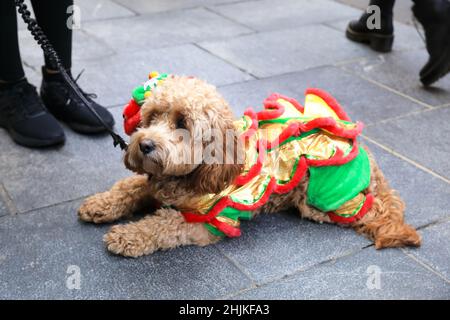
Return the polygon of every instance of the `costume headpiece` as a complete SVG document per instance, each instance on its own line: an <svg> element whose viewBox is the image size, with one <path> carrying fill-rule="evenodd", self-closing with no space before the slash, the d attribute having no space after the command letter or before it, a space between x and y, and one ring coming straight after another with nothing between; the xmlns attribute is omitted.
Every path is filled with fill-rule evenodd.
<svg viewBox="0 0 450 320"><path fill-rule="evenodd" d="M127 135L131 135L135 131L139 124L141 120L141 115L140 111L141 107L147 98L151 95L158 85L160 85L168 76L167 72L161 74L155 71L154 71L149 74L149 80L134 89L132 93L132 98L129 102L125 107L123 112L124 124L124 129Z"/></svg>

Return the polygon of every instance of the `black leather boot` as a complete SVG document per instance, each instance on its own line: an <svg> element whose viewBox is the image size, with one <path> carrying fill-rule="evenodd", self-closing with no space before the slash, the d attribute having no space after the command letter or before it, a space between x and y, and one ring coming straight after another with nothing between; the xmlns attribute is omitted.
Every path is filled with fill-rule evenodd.
<svg viewBox="0 0 450 320"><path fill-rule="evenodd" d="M450 3L445 0L430 0L428 1L416 1L412 9L415 16L422 26L425 32L426 45L429 56L429 60L420 72L420 79L424 86L429 86L445 75L450 72Z"/></svg>
<svg viewBox="0 0 450 320"><path fill-rule="evenodd" d="M373 12L370 13L366 12L361 16L359 20L354 20L349 23L346 32L346 37L353 41L368 44L372 50L380 52L388 52L392 50L393 40L394 40L393 29L393 15L392 10L394 2L393 0L372 0L368 5L377 5L380 9L380 28L373 28L368 21L372 23L372 19Z"/></svg>
<svg viewBox="0 0 450 320"><path fill-rule="evenodd" d="M0 126L6 129L13 140L18 144L29 147L45 147L63 143L65 139L64 131L55 118L47 111L37 93L35 87L28 83L26 78L15 83L3 84L0 85Z"/></svg>
<svg viewBox="0 0 450 320"><path fill-rule="evenodd" d="M48 110L57 118L64 122L75 131L86 134L105 132L105 129L97 119L83 103L79 97L75 95L59 73L48 73L44 67L42 68L43 78L41 89L41 97ZM90 101L92 106L110 128L114 125L114 119L108 110L91 99L93 95L84 93L85 97Z"/></svg>

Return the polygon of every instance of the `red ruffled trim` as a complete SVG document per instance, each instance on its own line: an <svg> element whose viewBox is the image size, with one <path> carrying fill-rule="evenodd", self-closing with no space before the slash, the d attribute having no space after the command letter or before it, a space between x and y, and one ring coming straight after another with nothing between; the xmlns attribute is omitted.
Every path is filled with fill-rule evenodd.
<svg viewBox="0 0 450 320"><path fill-rule="evenodd" d="M273 93L268 97L264 100L263 105L265 110L260 111L257 115L258 115L258 120L269 120L277 118L283 114L285 109L283 105L276 100L282 99L287 101L291 103L298 111L302 113L304 112L304 108L299 102L292 98L282 95L278 93Z"/></svg>
<svg viewBox="0 0 450 320"><path fill-rule="evenodd" d="M331 220L334 222L342 224L346 224L354 222L361 219L368 212L372 206L374 200L373 195L369 193L366 196L365 202L357 214L351 217L343 217L334 213L335 212L329 212L327 213Z"/></svg>
<svg viewBox="0 0 450 320"><path fill-rule="evenodd" d="M257 117L259 121L264 120L268 120L277 118L283 114L285 109L283 105L277 102L277 100L281 97L282 97L280 94L274 93L269 96L269 97L265 99L263 103L265 109L257 113Z"/></svg>
<svg viewBox="0 0 450 320"><path fill-rule="evenodd" d="M261 143L260 144L258 148L258 156L256 162L249 170L245 175L241 175L236 178L234 182L235 184L239 185L243 185L249 182L250 181L259 174L262 168L265 158L266 150L265 143L262 141L258 141L257 144Z"/></svg>
<svg viewBox="0 0 450 320"><path fill-rule="evenodd" d="M334 100L336 99L326 92L320 89L316 88L307 88L305 92L305 96L309 94L313 94L323 99L333 110L341 120L350 121L351 121L350 117L349 117L340 105L336 100Z"/></svg>
<svg viewBox="0 0 450 320"><path fill-rule="evenodd" d="M337 148L335 155L332 158L328 159L319 160L315 159L307 159L307 161L308 165L313 166L322 166L341 165L349 162L355 158L358 155L359 151L358 144L356 140L353 140L353 145L352 149L348 155L347 156L343 156L343 152L341 149Z"/></svg>
<svg viewBox="0 0 450 320"><path fill-rule="evenodd" d="M292 178L288 183L282 185L278 185L278 183L275 187L274 192L278 194L283 194L288 192L293 189L296 185L298 185L304 176L308 167L305 157L301 157L297 166L297 169Z"/></svg>
<svg viewBox="0 0 450 320"><path fill-rule="evenodd" d="M238 234L235 229L239 230L239 229L232 227L227 224L217 220L216 217L221 211L227 207L231 207L238 210L247 211L252 211L260 207L265 204L275 188L276 182L273 176L270 180L264 193L258 201L254 203L249 205L241 203L235 202L228 196L221 199L216 204L208 213L204 214L190 213L188 212L182 213L184 217L187 222L204 223L209 223L215 226L219 230L229 237L236 237L240 235L240 230Z"/></svg>
<svg viewBox="0 0 450 320"><path fill-rule="evenodd" d="M224 222L215 219L210 222L209 223L214 226L219 230L229 237L238 237L241 235L241 231L239 228L231 226Z"/></svg>

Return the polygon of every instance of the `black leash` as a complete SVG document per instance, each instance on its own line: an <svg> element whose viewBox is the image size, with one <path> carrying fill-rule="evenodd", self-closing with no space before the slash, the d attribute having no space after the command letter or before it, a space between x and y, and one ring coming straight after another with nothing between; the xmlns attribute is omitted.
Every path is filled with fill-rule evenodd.
<svg viewBox="0 0 450 320"><path fill-rule="evenodd" d="M57 53L49 41L42 29L38 24L36 20L31 17L31 14L23 0L15 0L15 4L23 20L28 25L26 26L42 49L46 57L48 57L61 74L71 89L81 100L89 110L98 120L113 139L114 148L119 145L122 150L126 150L128 145L123 138L107 125L97 112L92 108L91 103L87 99L79 87L63 66L61 61Z"/></svg>

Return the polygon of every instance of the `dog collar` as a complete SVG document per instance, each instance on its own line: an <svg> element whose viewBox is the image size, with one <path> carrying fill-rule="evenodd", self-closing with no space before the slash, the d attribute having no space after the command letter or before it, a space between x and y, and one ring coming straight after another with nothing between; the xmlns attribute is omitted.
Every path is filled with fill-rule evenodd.
<svg viewBox="0 0 450 320"><path fill-rule="evenodd" d="M154 90L168 77L168 73L159 73L154 71L149 74L147 81L141 85L135 88L132 93L132 98L129 102L124 108L123 114L124 122L124 130L127 135L131 135L137 128L141 120L141 115L140 110L146 98L150 97Z"/></svg>

